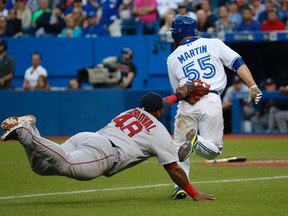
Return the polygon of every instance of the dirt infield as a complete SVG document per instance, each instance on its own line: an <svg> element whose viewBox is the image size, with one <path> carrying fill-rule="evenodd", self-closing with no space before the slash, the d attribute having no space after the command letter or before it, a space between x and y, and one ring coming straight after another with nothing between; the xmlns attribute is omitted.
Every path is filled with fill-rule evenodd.
<svg viewBox="0 0 288 216"><path fill-rule="evenodd" d="M244 162L224 162L208 163L204 162L203 164L207 166L228 166L245 167L286 167L284 168L288 167L288 160L252 160L248 160Z"/></svg>

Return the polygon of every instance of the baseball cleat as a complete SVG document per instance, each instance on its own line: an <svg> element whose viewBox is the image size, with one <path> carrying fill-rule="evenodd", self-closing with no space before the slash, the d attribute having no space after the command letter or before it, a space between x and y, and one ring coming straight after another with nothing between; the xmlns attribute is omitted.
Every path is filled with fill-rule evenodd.
<svg viewBox="0 0 288 216"><path fill-rule="evenodd" d="M193 129L191 129L191 130L187 132L186 137L186 142L182 145L180 147L178 151L178 153L179 161L182 162L186 160L190 155L196 147L198 138L196 131Z"/></svg>
<svg viewBox="0 0 288 216"><path fill-rule="evenodd" d="M27 121L31 124L35 124L36 122L36 118L32 115L25 115L27 116L15 117L17 116L10 117L6 119L2 122L1 127L4 130L9 130L19 124L23 122Z"/></svg>
<svg viewBox="0 0 288 216"><path fill-rule="evenodd" d="M171 197L173 199L185 199L187 195L187 194L182 188L178 187L177 187Z"/></svg>
<svg viewBox="0 0 288 216"><path fill-rule="evenodd" d="M18 138L17 129L18 129L22 128L25 121L23 121L21 122L8 130L1 136L1 138L3 141L12 140L18 140Z"/></svg>

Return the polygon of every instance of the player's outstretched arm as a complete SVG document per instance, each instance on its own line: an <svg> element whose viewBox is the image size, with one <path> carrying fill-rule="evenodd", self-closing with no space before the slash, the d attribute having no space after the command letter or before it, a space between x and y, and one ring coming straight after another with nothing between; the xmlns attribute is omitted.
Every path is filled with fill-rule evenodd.
<svg viewBox="0 0 288 216"><path fill-rule="evenodd" d="M163 109L166 110L172 105L177 102L185 99L190 96L196 91L196 85L195 87L194 83L190 82L188 83L187 81L187 83L182 86L181 86L176 89L176 93L172 95L166 97L162 99L163 101Z"/></svg>
<svg viewBox="0 0 288 216"><path fill-rule="evenodd" d="M197 191L189 181L183 169L175 162L170 164L164 165L164 167L170 176L173 181L180 187L190 196L196 201L215 200L215 197L212 195L202 194L202 193Z"/></svg>
<svg viewBox="0 0 288 216"><path fill-rule="evenodd" d="M249 88L249 90L248 103L252 101L252 100L256 103L254 104L258 104L259 102L262 98L262 93L261 91L256 84L248 67L244 64L240 66L237 71L238 74L243 80Z"/></svg>

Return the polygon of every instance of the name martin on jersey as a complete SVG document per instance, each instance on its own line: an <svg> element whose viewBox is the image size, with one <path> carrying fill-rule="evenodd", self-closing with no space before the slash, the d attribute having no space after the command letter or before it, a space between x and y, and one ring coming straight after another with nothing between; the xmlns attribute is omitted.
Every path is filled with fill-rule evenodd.
<svg viewBox="0 0 288 216"><path fill-rule="evenodd" d="M150 132L150 130L156 127L156 126L152 120L144 113L142 113L138 110L136 109L131 110L133 111L127 112L137 119L144 128L149 132Z"/></svg>
<svg viewBox="0 0 288 216"><path fill-rule="evenodd" d="M185 52L179 56L177 57L181 64L190 59L193 57L194 57L199 54L206 53L207 53L207 45L203 45L192 49L187 52Z"/></svg>

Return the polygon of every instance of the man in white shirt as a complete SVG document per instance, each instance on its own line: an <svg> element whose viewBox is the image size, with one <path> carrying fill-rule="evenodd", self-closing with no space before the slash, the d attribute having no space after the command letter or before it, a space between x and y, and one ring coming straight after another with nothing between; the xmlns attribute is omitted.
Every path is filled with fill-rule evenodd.
<svg viewBox="0 0 288 216"><path fill-rule="evenodd" d="M47 77L47 72L45 68L40 65L41 61L41 57L40 53L36 52L32 54L32 66L28 68L25 72L24 78L23 89L28 90L32 90L36 87L39 76L42 76L40 75Z"/></svg>

